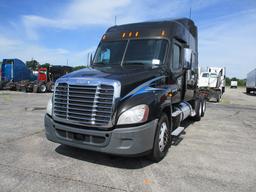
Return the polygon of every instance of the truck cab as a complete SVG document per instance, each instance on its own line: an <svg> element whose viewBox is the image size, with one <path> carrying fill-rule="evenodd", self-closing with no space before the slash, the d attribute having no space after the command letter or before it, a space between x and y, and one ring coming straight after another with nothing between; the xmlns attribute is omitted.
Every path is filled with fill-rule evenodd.
<svg viewBox="0 0 256 192"><path fill-rule="evenodd" d="M189 116L199 121L205 112L205 101L199 94L197 87L198 70L197 30L192 19L183 19L137 23L110 27L102 37L89 68L76 71L59 78L56 82L53 97L49 102L45 119L46 136L50 141L96 151L118 155L133 155L150 154L153 160L160 161L166 154L172 142L172 138L179 135L184 129L179 124Z"/></svg>

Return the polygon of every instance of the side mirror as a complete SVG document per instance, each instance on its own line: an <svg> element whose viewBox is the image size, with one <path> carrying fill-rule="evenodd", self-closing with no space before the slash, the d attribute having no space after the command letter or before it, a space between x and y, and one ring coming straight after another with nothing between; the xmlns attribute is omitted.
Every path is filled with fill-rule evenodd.
<svg viewBox="0 0 256 192"><path fill-rule="evenodd" d="M93 54L91 52L90 57L90 66L92 66L93 62Z"/></svg>
<svg viewBox="0 0 256 192"><path fill-rule="evenodd" d="M182 68L187 69L191 69L192 59L192 49L186 48L184 48L184 67Z"/></svg>

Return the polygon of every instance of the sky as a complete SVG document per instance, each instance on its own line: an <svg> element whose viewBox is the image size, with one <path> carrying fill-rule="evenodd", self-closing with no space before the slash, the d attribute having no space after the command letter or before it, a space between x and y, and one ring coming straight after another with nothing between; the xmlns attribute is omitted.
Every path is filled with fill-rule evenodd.
<svg viewBox="0 0 256 192"><path fill-rule="evenodd" d="M115 17L116 15L118 25L121 24L170 18L189 17L189 13L191 8L191 17L198 27L199 45L199 65L203 67L211 66L222 67L226 67L227 76L232 77L245 78L247 73L256 67L256 0L149 0L39 0L0 0L0 61L4 58L19 58L25 61L35 59L41 63L49 63L59 65L66 65L67 63L72 66L83 65L87 64L87 57L88 53L95 51L100 39L109 26L115 25Z"/></svg>

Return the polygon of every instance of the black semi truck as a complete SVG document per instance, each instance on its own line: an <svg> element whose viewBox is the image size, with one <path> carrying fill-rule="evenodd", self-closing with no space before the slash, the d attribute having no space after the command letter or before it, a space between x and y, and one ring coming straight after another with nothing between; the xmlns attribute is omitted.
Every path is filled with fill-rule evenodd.
<svg viewBox="0 0 256 192"><path fill-rule="evenodd" d="M198 45L197 28L191 19L181 19L138 23L115 26L108 29L101 40L89 68L76 71L59 78L56 82L53 97L49 100L45 117L45 127L48 140L58 143L86 149L117 155L133 156L148 154L156 162L161 160L166 154L172 143L173 138L177 137L185 128L180 125L183 120L189 117L197 121L204 115L206 107L205 98L201 97L197 86L198 72Z"/></svg>

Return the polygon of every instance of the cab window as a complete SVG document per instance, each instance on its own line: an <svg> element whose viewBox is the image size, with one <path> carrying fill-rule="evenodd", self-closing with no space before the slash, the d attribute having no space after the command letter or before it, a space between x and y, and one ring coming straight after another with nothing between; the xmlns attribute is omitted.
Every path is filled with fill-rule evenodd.
<svg viewBox="0 0 256 192"><path fill-rule="evenodd" d="M178 44L174 44L173 49L172 65L173 70L177 70L181 68L181 48Z"/></svg>

